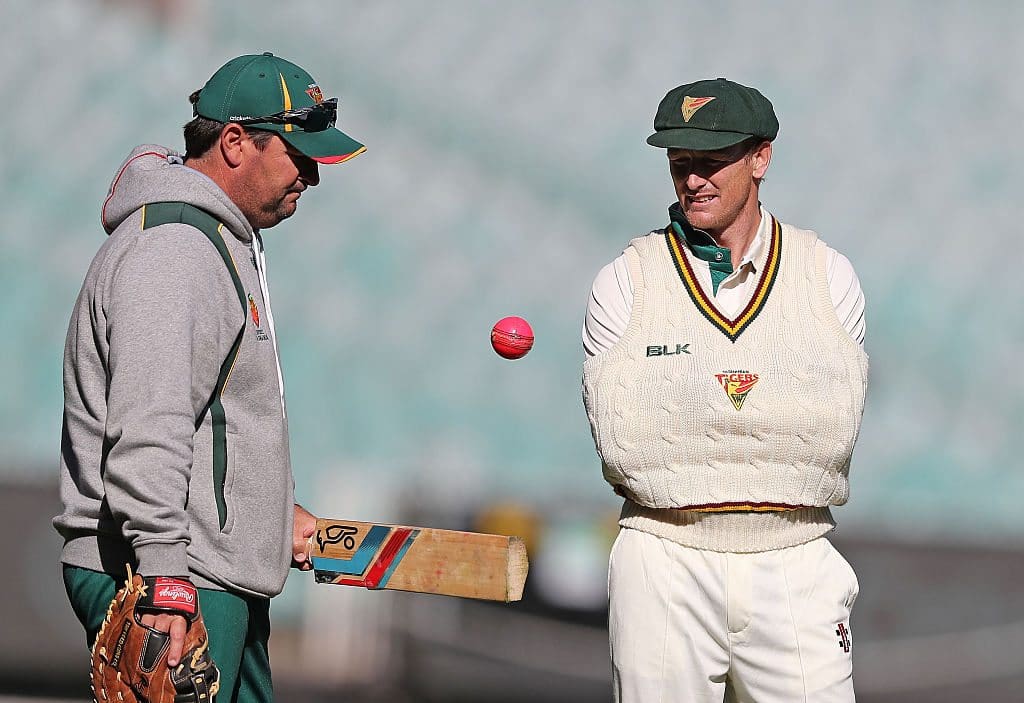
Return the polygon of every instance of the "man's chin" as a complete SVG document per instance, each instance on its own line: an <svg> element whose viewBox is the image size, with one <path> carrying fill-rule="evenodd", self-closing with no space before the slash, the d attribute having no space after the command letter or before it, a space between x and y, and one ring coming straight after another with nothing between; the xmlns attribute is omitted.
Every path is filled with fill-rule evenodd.
<svg viewBox="0 0 1024 703"><path fill-rule="evenodd" d="M297 207L294 203L283 205L272 213L267 212L265 220L258 229L268 229L276 225L295 214Z"/></svg>
<svg viewBox="0 0 1024 703"><path fill-rule="evenodd" d="M706 230L713 229L718 219L708 212L700 210L687 212L685 209L684 214L691 225L697 229Z"/></svg>

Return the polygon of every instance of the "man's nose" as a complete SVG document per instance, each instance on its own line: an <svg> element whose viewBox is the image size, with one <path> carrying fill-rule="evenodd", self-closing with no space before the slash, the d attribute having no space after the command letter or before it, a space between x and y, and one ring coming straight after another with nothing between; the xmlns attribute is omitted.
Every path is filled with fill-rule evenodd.
<svg viewBox="0 0 1024 703"><path fill-rule="evenodd" d="M320 180L317 162L312 159L304 159L304 162L300 168L300 172L299 176L301 180L311 187L319 184Z"/></svg>
<svg viewBox="0 0 1024 703"><path fill-rule="evenodd" d="M691 171L687 176L685 181L687 188L693 191L697 191L704 185L707 183L707 179L703 176L695 171Z"/></svg>

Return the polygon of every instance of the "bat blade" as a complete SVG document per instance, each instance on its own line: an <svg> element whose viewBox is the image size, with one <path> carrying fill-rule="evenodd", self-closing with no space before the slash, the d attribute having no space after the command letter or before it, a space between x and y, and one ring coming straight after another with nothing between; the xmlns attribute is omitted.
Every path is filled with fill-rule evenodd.
<svg viewBox="0 0 1024 703"><path fill-rule="evenodd" d="M508 602L521 600L528 570L528 557L523 541L518 537L492 534L342 520L319 519L307 548L317 583L357 586L373 589L388 589Z"/></svg>

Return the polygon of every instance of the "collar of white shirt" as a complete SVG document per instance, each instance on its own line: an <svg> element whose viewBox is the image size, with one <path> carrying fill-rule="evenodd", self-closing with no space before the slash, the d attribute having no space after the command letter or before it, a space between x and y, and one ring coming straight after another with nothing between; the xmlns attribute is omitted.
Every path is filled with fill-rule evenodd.
<svg viewBox="0 0 1024 703"><path fill-rule="evenodd" d="M757 273L763 266L767 253L767 248L765 244L769 235L771 216L764 208L760 207L760 221L754 237L747 249L739 265L733 273L749 265L751 273ZM677 231L681 231L689 252L693 257L706 262L710 264L714 259L713 248L718 246L713 237L706 232L673 217L673 222L678 222L680 226Z"/></svg>

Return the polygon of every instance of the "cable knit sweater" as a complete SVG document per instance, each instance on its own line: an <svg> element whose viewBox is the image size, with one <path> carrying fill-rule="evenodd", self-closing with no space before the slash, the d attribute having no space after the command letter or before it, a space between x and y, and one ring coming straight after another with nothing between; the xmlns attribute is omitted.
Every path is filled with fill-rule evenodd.
<svg viewBox="0 0 1024 703"><path fill-rule="evenodd" d="M847 501L849 462L859 429L867 382L867 356L842 327L832 304L825 277L825 246L815 234L775 222L761 278L749 305L734 320L724 317L700 288L687 261L683 243L671 229L634 239L625 251L635 285L632 314L626 331L613 348L584 362L584 401L606 478L626 499L620 524L660 535L688 546L719 551L752 552L795 545L825 534L834 526L828 506Z"/></svg>

